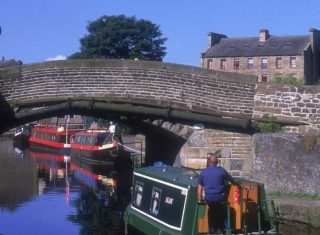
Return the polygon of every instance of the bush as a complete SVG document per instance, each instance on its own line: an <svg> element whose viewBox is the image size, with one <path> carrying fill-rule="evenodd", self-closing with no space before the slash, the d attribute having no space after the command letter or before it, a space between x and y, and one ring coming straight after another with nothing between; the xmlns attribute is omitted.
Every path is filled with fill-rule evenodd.
<svg viewBox="0 0 320 235"><path fill-rule="evenodd" d="M304 79L302 78L303 79L299 79L295 77L294 77L291 75L281 75L283 76L278 76L274 77L271 81L273 83L282 84L299 85L303 85L304 83Z"/></svg>
<svg viewBox="0 0 320 235"><path fill-rule="evenodd" d="M275 122L275 118L273 117L268 116L264 116L262 121L259 121L258 124L258 128L260 132L265 133L274 133L281 132L282 130L282 128L280 124Z"/></svg>

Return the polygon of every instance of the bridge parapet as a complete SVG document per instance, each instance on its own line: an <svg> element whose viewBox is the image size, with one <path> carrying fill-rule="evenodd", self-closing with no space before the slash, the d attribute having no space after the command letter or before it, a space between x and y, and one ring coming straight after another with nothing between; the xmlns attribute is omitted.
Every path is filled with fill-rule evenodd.
<svg viewBox="0 0 320 235"><path fill-rule="evenodd" d="M188 66L156 62L125 60L68 60L64 61L55 61L23 65L19 66L14 76L1 76L2 85L0 92L12 106L20 106L34 104L42 104L69 99L94 99L99 101L138 104L153 106L169 107L173 109L209 114L216 116L247 118L251 118L252 114L256 77L232 73L224 73Z"/></svg>

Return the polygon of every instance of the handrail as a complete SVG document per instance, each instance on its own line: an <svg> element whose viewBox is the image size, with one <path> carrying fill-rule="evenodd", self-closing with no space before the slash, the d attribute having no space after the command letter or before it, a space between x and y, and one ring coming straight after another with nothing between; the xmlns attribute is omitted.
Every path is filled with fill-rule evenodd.
<svg viewBox="0 0 320 235"><path fill-rule="evenodd" d="M140 155L140 167L142 164L142 159L144 154L145 154L142 150L142 142L140 141L135 141L131 142L127 142L122 144L120 142L117 144L131 151L137 155ZM140 151L136 149L128 147L128 146L125 145L128 144L135 144L138 143L140 144ZM130 156L132 156L131 154L130 152ZM135 168L135 163L134 166Z"/></svg>
<svg viewBox="0 0 320 235"><path fill-rule="evenodd" d="M243 200L240 197L240 202L231 201L225 202L221 202L219 203L227 205L227 223L226 234L228 235L232 235L231 220L230 205L236 203L240 203L240 207L242 203L250 204L251 203L256 205L257 207L257 213L258 233L254 233L259 235L266 234L272 234L277 235L281 234L279 230L279 221L280 220L276 219L280 217L278 208L274 205L274 201L272 200L264 199L266 200L259 200L258 202L254 201L247 200L247 199ZM272 207L272 210L274 214L275 220L273 229L272 229L268 231L262 231L261 220L261 208L260 203L262 203L263 202L270 202ZM246 222L246 216L242 217L244 218L242 229L243 227L243 234L246 235L248 234ZM198 216L199 206L202 205L206 205L206 201L202 201L197 203L196 211L196 215ZM240 210L242 213L242 206ZM246 210L245 213L246 214Z"/></svg>

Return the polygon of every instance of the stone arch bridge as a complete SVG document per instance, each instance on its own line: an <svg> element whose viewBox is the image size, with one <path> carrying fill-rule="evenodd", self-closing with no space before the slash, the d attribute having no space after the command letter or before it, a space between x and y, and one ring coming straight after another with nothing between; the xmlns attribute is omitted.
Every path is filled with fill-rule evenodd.
<svg viewBox="0 0 320 235"><path fill-rule="evenodd" d="M252 116L256 82L256 78L252 76L230 73L225 73L188 66L156 62L128 60L65 60L22 65L15 63L10 63L6 66L0 68L0 110L2 114L0 118L0 133L21 124L53 116L67 114L79 114L119 120L124 117L128 125L141 128L150 138L150 152L159 152L154 160L164 159L164 149L168 149L174 143L184 143L183 138L177 138L175 134L183 132L181 127L174 126L174 135L166 130L159 129L157 125L151 125L152 121L160 119L172 123L191 124L202 123L209 127L224 127L233 128L247 132L251 130L250 121ZM188 131L183 131L187 137Z"/></svg>

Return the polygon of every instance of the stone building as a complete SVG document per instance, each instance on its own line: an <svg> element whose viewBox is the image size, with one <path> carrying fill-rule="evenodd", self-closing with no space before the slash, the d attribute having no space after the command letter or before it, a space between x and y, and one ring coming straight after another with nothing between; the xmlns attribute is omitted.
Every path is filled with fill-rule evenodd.
<svg viewBox="0 0 320 235"><path fill-rule="evenodd" d="M310 35L288 36L276 36L270 35L268 29L261 29L258 37L247 37L229 38L225 35L210 32L208 35L208 48L201 55L201 66L205 68L230 72L234 72L250 74L258 76L258 82L269 82L276 77L291 77L297 79L303 79L305 84L314 84L318 82L320 74L319 68L320 44L320 31L315 29L310 29Z"/></svg>

